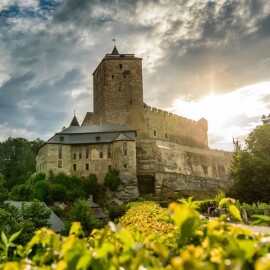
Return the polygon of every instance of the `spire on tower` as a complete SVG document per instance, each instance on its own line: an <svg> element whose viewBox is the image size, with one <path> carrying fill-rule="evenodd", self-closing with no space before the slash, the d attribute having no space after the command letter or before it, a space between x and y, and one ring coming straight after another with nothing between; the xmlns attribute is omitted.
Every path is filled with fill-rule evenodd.
<svg viewBox="0 0 270 270"><path fill-rule="evenodd" d="M115 37L111 40L114 42L114 46L113 50L111 54L114 55L119 55L119 53L116 47L116 38Z"/></svg>

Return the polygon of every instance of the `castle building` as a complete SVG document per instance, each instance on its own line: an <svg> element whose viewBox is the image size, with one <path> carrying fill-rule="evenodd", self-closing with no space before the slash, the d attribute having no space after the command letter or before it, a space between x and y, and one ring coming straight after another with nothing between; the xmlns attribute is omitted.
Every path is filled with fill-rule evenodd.
<svg viewBox="0 0 270 270"><path fill-rule="evenodd" d="M37 171L47 173L51 170L56 173L63 172L74 175L85 176L95 172L101 184L108 170L114 169L119 170L122 184L114 195L120 199L127 200L149 194L162 198L194 195L198 197L205 197L230 186L231 182L228 175L232 153L208 149L208 123L204 118L195 121L146 105L143 100L142 58L135 57L134 54L120 54L115 46L111 54L106 54L93 73L93 90L94 112L87 112L81 127L75 115L69 127L57 133L40 148L37 157Z"/></svg>

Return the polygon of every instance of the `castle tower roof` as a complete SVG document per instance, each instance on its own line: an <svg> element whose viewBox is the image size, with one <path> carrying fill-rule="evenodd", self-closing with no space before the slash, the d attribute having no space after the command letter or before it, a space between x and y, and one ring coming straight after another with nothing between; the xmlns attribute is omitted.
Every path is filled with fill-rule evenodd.
<svg viewBox="0 0 270 270"><path fill-rule="evenodd" d="M112 55L119 55L119 53L115 45L111 54Z"/></svg>
<svg viewBox="0 0 270 270"><path fill-rule="evenodd" d="M80 126L80 125L75 115L74 116L70 124L70 126Z"/></svg>

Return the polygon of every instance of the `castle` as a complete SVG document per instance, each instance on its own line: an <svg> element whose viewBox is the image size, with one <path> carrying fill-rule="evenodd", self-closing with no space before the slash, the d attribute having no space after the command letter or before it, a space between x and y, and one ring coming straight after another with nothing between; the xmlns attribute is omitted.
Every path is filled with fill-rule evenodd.
<svg viewBox="0 0 270 270"><path fill-rule="evenodd" d="M115 169L119 171L122 184L113 195L125 201L150 194L164 199L170 197L188 196L205 197L230 186L231 182L228 175L231 158L231 153L209 149L207 132L209 127L207 121L203 118L198 121L194 121L165 111L150 107L143 102L142 58L135 57L134 54L120 54L115 46L112 53L105 56L95 70L93 74L93 90L94 112L87 112L81 126L76 117L72 119L70 126L57 133L40 148L37 157L37 172L43 172L47 173L51 170L56 173L61 172L74 175L86 176L92 173L96 174L101 184L108 170Z"/></svg>

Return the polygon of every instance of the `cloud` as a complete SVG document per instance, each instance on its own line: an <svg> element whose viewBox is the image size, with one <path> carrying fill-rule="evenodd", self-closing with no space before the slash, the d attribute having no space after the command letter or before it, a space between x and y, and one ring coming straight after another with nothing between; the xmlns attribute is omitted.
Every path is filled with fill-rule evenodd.
<svg viewBox="0 0 270 270"><path fill-rule="evenodd" d="M149 105L164 109L174 107L177 102L186 109L180 114L184 114L207 95L224 96L241 91L236 89L247 86L269 81L270 63L269 49L270 43L269 33L270 5L267 1L255 0L221 1L195 0L180 1L176 0L145 1L119 0L110 1L104 0L59 0L55 1L41 0L3 0L0 4L0 55L1 59L0 74L0 121L2 138L15 134L14 130L31 137L36 136L46 139L48 134L52 134L69 123L75 108L77 117L82 121L86 112L92 110L92 73L105 54L112 51L112 37L116 37L118 51L126 53L132 53L143 58L144 98ZM239 128L239 136L249 131L259 114L269 108L268 95L256 96L256 103L260 99L264 109L251 102L252 107L256 106L254 115L247 115L245 110L240 109L239 114L230 115L222 105L227 115L226 130ZM222 135L212 132L210 140L216 142ZM209 114L209 125L214 121ZM204 115L203 106L199 117ZM247 94L254 98L254 92ZM238 94L243 98L245 94Z"/></svg>

